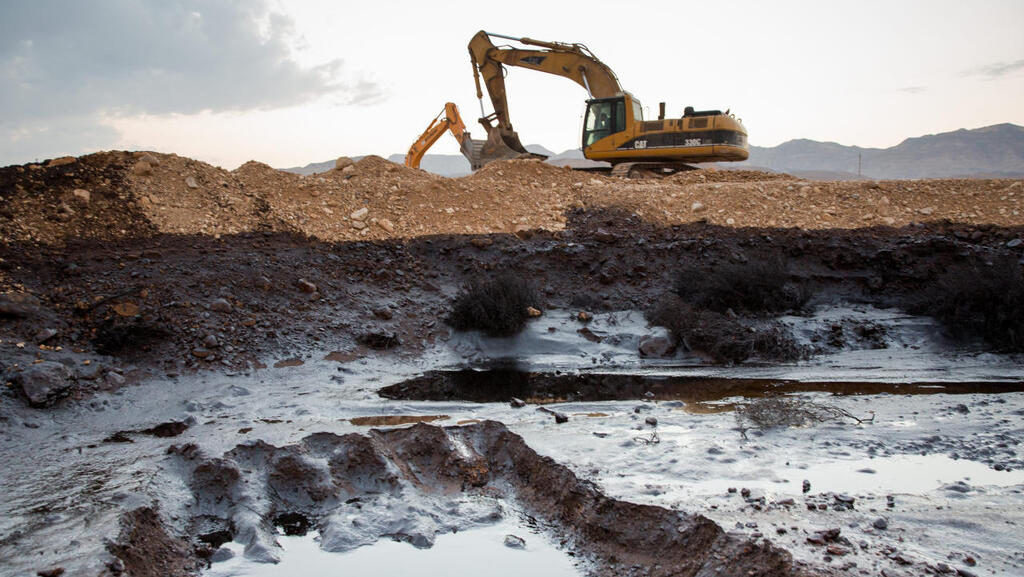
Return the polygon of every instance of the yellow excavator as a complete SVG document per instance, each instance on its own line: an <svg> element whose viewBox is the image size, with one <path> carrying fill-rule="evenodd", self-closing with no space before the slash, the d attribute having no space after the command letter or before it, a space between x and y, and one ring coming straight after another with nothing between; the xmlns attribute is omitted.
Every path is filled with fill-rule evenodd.
<svg viewBox="0 0 1024 577"><path fill-rule="evenodd" d="M406 166L418 167L423 154L447 130L451 130L474 171L492 160L528 157L545 157L527 152L512 126L508 110L505 85L505 66L516 66L569 78L586 89L589 96L582 135L582 152L587 159L611 163L613 175L628 176L633 169L645 169L663 173L695 168L687 163L734 161L746 160L749 154L746 129L734 115L716 110L697 111L686 106L682 117L665 118L665 103L660 103L658 120L644 121L642 104L631 94L623 90L614 72L583 45L541 41L479 31L468 45L481 112L480 123L487 132L487 140L472 140L454 104L447 103L444 110L428 127L410 149L406 159ZM494 45L490 37L506 39L542 49L523 49ZM488 115L484 110L481 76L487 89L494 111Z"/></svg>
<svg viewBox="0 0 1024 577"><path fill-rule="evenodd" d="M516 66L569 78L584 87L589 95L582 136L582 152L587 159L612 163L612 175L628 175L632 168L643 168L660 171L672 171L694 168L685 163L740 161L747 159L749 152L746 128L734 115L716 110L698 111L688 106L681 117L665 118L665 104L661 102L658 120L644 121L642 105L634 96L622 89L614 72L583 45L541 41L479 31L468 45L482 115L480 122L487 132L487 138L477 158L470 158L471 162L482 165L492 160L528 154L512 126L509 114L505 86L505 66ZM524 49L494 45L491 37L509 40L540 49ZM484 114L481 76L486 86L494 111L491 115Z"/></svg>

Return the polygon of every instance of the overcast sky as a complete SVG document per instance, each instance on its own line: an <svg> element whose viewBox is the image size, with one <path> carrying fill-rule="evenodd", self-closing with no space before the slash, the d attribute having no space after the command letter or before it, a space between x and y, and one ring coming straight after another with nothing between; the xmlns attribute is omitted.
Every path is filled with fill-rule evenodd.
<svg viewBox="0 0 1024 577"><path fill-rule="evenodd" d="M654 116L660 101L667 101L670 116L680 114L683 107L730 109L745 121L752 145L771 146L797 137L869 147L891 147L907 137L1007 122L1024 125L1024 0L904 0L587 2L374 1L366 2L255 0L0 0L0 166L105 149L140 149L174 152L232 169L251 158L282 168L347 155L403 153L448 100L457 103L473 135L483 138L466 44L476 30L586 44ZM566 79L512 68L507 78L511 119L523 142L559 151L577 147L586 91ZM431 152L457 154L455 140L445 137Z"/></svg>

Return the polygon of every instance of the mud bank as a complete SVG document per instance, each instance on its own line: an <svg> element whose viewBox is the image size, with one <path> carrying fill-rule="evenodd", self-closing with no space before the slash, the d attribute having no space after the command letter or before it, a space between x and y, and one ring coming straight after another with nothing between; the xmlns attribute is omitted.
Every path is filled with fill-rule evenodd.
<svg viewBox="0 0 1024 577"><path fill-rule="evenodd" d="M420 547L431 547L437 536L502 519L502 506L520 510L556 536L563 547L581 561L589 575L744 575L775 576L812 574L794 566L788 554L770 545L732 537L708 519L660 507L639 505L606 497L594 484L579 480L568 468L538 454L502 425L491 421L462 427L438 427L420 424L405 429L375 430L368 435L314 433L294 445L276 447L259 441L240 445L218 458L203 458L192 445L171 449L179 456L195 501L187 507L190 532L200 553L215 556L215 548L229 539L243 543L246 556L259 561L277 561L281 552L275 543L274 524L290 535L318 530L322 548L340 553L390 537Z"/></svg>

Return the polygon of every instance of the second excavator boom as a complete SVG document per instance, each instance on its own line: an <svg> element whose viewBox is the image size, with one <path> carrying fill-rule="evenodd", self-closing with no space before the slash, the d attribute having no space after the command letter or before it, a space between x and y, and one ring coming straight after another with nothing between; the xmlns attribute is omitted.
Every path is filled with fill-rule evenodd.
<svg viewBox="0 0 1024 577"><path fill-rule="evenodd" d="M418 168L423 157L427 151L446 131L450 131L460 144L460 149L463 155L470 160L472 169L476 170L482 166L479 162L479 150L482 145L482 141L473 142L455 103L448 102L440 113L414 143L410 148L405 159L405 167Z"/></svg>

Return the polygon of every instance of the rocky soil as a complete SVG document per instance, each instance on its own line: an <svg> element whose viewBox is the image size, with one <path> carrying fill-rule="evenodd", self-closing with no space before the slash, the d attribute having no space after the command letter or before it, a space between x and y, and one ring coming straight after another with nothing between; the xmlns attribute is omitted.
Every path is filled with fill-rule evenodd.
<svg viewBox="0 0 1024 577"><path fill-rule="evenodd" d="M0 169L0 240L55 245L82 238L120 239L161 234L197 234L218 236L257 231L290 232L327 241L396 238L438 234L485 234L538 229L556 231L564 228L567 209L625 209L652 223L662 225L702 222L730 226L823 229L877 226L902 227L912 223L946 220L975 225L1017 226L1024 222L1021 180L927 180L812 182L781 175L739 170L697 170L663 178L619 179L526 160L497 161L468 177L450 179L407 168L372 155L342 169L302 177L250 161L232 172L177 155L142 152L106 152Z"/></svg>

